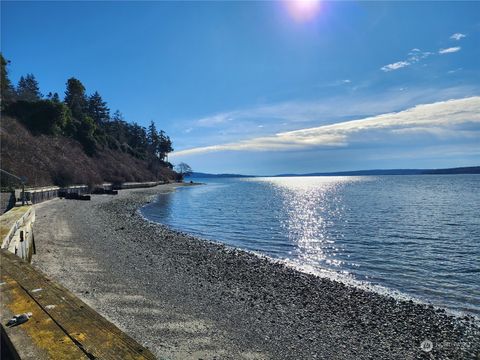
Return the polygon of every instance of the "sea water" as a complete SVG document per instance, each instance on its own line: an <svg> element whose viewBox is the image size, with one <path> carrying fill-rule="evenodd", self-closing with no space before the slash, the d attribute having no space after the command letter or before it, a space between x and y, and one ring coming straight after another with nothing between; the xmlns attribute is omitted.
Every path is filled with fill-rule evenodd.
<svg viewBox="0 0 480 360"><path fill-rule="evenodd" d="M388 289L457 312L480 316L480 175L422 175L416 176L281 177L210 179L194 179L207 184L198 186L182 187L171 193L159 195L158 200L144 207L141 212L148 219L197 236L285 261L300 270Z"/></svg>

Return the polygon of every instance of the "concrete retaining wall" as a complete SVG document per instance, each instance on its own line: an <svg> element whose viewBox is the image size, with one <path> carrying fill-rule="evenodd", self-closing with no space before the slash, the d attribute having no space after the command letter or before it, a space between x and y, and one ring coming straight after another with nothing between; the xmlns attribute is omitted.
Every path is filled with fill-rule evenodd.
<svg viewBox="0 0 480 360"><path fill-rule="evenodd" d="M87 193L89 189L87 185L75 185L77 186L72 186L61 188L56 186L40 188L30 189L26 189L25 192L26 200L31 203L34 204L59 197L59 192L64 191L62 192L83 194ZM21 195L19 193L18 199Z"/></svg>
<svg viewBox="0 0 480 360"><path fill-rule="evenodd" d="M31 261L32 256L35 252L35 247L33 229L33 224L35 220L35 212L33 206L20 206L12 209L1 216L0 219L1 248L6 250L29 262Z"/></svg>
<svg viewBox="0 0 480 360"><path fill-rule="evenodd" d="M89 193L89 187L86 185L73 185L75 186L62 187L54 186L38 188L25 189L25 198L28 203L35 204L59 197L60 192L84 194ZM120 184L104 183L97 187L107 190L111 190L141 188L153 187L165 183L157 181L158 182L129 182ZM17 201L21 201L21 190L17 189L15 192L15 197Z"/></svg>
<svg viewBox="0 0 480 360"><path fill-rule="evenodd" d="M144 188L153 187L162 184L166 183L162 181L157 181L153 182L127 182L119 184L108 183L104 183L96 187L101 188L105 190L116 190L127 189L140 188Z"/></svg>
<svg viewBox="0 0 480 360"><path fill-rule="evenodd" d="M140 188L144 188L153 187L165 183L163 182L127 182L125 183L124 183L119 186L114 186L115 189L125 189Z"/></svg>
<svg viewBox="0 0 480 360"><path fill-rule="evenodd" d="M11 191L13 192L4 192L0 193L0 215L4 213L9 210L15 206L16 199L15 198L15 192Z"/></svg>

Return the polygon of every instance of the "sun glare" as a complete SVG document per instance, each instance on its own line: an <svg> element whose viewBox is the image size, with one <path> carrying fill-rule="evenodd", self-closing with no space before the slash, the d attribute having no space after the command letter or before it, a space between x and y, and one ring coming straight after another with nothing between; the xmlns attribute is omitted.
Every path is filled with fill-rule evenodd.
<svg viewBox="0 0 480 360"><path fill-rule="evenodd" d="M307 21L311 20L319 13L321 6L320 0L287 0L285 2L288 10L290 14L295 20L300 21Z"/></svg>

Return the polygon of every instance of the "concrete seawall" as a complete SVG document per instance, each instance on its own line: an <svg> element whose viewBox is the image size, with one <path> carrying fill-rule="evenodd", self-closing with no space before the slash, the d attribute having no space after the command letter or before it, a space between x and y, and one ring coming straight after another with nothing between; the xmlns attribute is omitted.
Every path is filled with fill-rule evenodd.
<svg viewBox="0 0 480 360"><path fill-rule="evenodd" d="M1 248L7 250L22 259L30 262L33 254L35 253L35 247L33 229L33 224L35 220L35 212L33 206L28 206L15 207L4 214L0 218Z"/></svg>
<svg viewBox="0 0 480 360"><path fill-rule="evenodd" d="M86 194L89 190L89 187L86 185L72 185L74 186L62 187L54 186L38 188L30 189L25 189L25 195L26 201L32 204L36 204L45 201L53 199L59 197L61 192L68 193ZM16 198L21 198L20 192Z"/></svg>
<svg viewBox="0 0 480 360"><path fill-rule="evenodd" d="M10 192L1 192L0 195L0 215L4 213L14 207L16 201L15 194L14 190Z"/></svg>
<svg viewBox="0 0 480 360"><path fill-rule="evenodd" d="M36 204L59 197L63 193L69 193L86 194L92 189L87 185L82 184L80 185L75 185L63 187L53 186L25 189L25 200L31 204ZM156 186L164 182L127 182L119 184L108 183L104 183L100 185L94 186L94 188L102 188L106 190L135 189L133 188L147 188ZM21 199L21 190L17 189L15 192L16 199Z"/></svg>

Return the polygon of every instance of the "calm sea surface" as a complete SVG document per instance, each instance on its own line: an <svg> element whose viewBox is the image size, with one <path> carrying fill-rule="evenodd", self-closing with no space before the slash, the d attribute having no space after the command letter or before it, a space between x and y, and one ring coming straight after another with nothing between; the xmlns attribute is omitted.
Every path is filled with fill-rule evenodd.
<svg viewBox="0 0 480 360"><path fill-rule="evenodd" d="M396 292L456 311L480 315L480 175L425 175L419 176L310 177L222 179L195 179L208 184L201 186L179 188L176 192L159 196L158 201L145 206L141 211L146 218L195 235L283 260L302 270L381 290Z"/></svg>

